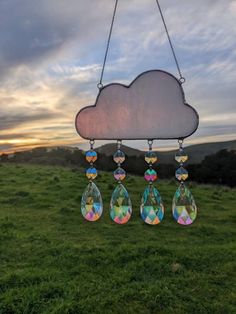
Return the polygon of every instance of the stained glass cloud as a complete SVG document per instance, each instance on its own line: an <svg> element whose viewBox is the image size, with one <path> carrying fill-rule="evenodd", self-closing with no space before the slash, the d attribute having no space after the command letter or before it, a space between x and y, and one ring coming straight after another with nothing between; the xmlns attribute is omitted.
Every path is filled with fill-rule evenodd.
<svg viewBox="0 0 236 314"><path fill-rule="evenodd" d="M97 98L95 105L83 108L78 114L76 118L76 129L80 136L86 139L106 140L125 139L129 140L162 139L173 139L186 138L195 132L198 126L198 115L194 108L189 105L185 102L185 96L181 85L177 79L172 75L166 72L159 70L146 71L140 75L128 86L115 83L105 86L100 92Z"/></svg>

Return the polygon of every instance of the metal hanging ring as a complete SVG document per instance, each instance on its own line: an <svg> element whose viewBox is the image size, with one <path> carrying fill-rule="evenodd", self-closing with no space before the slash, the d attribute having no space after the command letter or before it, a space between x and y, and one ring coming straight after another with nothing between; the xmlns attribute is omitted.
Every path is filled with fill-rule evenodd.
<svg viewBox="0 0 236 314"><path fill-rule="evenodd" d="M186 81L187 80L183 77L179 77L181 78L179 80L180 84L184 84Z"/></svg>
<svg viewBox="0 0 236 314"><path fill-rule="evenodd" d="M149 150L152 150L153 140L148 140Z"/></svg>
<svg viewBox="0 0 236 314"><path fill-rule="evenodd" d="M184 140L183 139L179 139L178 141L179 145L179 148L182 149L183 149L183 144Z"/></svg>
<svg viewBox="0 0 236 314"><path fill-rule="evenodd" d="M95 143L95 140L91 140L89 141L90 145L90 147L92 150Z"/></svg>
<svg viewBox="0 0 236 314"><path fill-rule="evenodd" d="M119 151L120 149L122 144L122 140L117 140L117 147Z"/></svg>
<svg viewBox="0 0 236 314"><path fill-rule="evenodd" d="M98 83L97 86L100 91L103 87L103 84L102 83Z"/></svg>

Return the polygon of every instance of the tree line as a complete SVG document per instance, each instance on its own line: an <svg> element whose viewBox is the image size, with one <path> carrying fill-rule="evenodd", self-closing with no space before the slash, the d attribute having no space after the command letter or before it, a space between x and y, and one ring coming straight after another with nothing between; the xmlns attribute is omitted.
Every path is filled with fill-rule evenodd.
<svg viewBox="0 0 236 314"><path fill-rule="evenodd" d="M205 158L200 164L186 164L186 168L189 173L189 180L201 183L205 183L227 185L231 187L236 186L236 152L234 151L222 150L214 154L205 157ZM85 159L84 152L78 149L72 150L65 148L57 148L53 149L41 148L30 151L16 153L10 156L3 154L1 157L2 162L26 163L43 164L88 168L88 164ZM146 170L147 170L148 166L144 159L144 156L128 156L122 166L128 173L139 175L143 175ZM173 178L178 165L179 164L160 164L158 162L154 168L157 170L159 178L168 179ZM116 165L113 160L112 156L107 156L103 154L99 154L99 157L95 164L97 169L107 171L115 171Z"/></svg>

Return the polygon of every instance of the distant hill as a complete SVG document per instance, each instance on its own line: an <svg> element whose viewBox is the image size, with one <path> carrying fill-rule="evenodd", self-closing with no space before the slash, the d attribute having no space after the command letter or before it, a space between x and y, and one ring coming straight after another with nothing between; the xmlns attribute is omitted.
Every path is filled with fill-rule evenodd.
<svg viewBox="0 0 236 314"><path fill-rule="evenodd" d="M3 154L1 158L3 161L9 160L19 162L43 163L50 164L58 163L62 165L70 164L72 161L76 164L78 163L83 166L85 161L84 152L76 147L59 146L57 147L42 147L27 151L19 152L12 154ZM192 145L185 148L186 153L189 155L189 164L194 164L201 163L205 157L216 153L223 149L236 151L236 140L232 141L211 143ZM109 143L97 148L96 149L100 156L97 163L102 159L112 161L112 156L117 148L117 143ZM177 150L177 145L175 150L163 152L157 152L160 164L176 164L174 157ZM141 157L141 160L146 152L123 145L122 144L122 149L129 158Z"/></svg>
<svg viewBox="0 0 236 314"><path fill-rule="evenodd" d="M117 144L115 143L109 143L97 148L96 147L96 151L100 154L104 154L106 156L112 156L117 149ZM143 151L129 147L125 145L122 145L122 151L128 156L141 156L145 153Z"/></svg>
<svg viewBox="0 0 236 314"><path fill-rule="evenodd" d="M185 148L186 153L189 155L189 163L195 164L196 163L200 163L206 156L214 154L223 149L232 150L236 150L236 140L232 140L234 141L218 142L192 145ZM166 164L170 164L175 163L174 157L177 149L173 150L164 152L158 152L159 159L160 163ZM96 149L97 152L104 155L109 156L113 155L116 150L117 145L114 143L106 144ZM129 146L122 145L122 149L127 156L141 156L145 154L143 151L136 149L128 147Z"/></svg>
<svg viewBox="0 0 236 314"><path fill-rule="evenodd" d="M186 152L189 156L189 162L185 165L190 174L189 178L194 181L202 183L225 184L229 186L236 186L236 141L213 143L194 145L186 147ZM38 148L28 151L18 152L14 154L1 154L1 162L45 165L64 166L71 167L75 169L81 168L85 169L89 166L85 158L85 152L78 148L68 147L44 147ZM147 169L147 165L144 159L145 152L122 145L122 149L126 154L127 158L122 166L128 173L142 176ZM159 163L157 165L159 177L165 179L173 178L178 165L174 157L177 150L162 152L158 152ZM115 164L112 157L117 148L116 143L104 145L98 148L99 157L95 165L98 170L109 171L114 171L116 165Z"/></svg>

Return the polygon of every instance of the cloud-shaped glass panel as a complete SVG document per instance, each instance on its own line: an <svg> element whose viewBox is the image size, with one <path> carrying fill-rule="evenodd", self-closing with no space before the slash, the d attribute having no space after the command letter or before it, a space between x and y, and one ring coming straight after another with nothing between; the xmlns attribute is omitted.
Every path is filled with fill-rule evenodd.
<svg viewBox="0 0 236 314"><path fill-rule="evenodd" d="M195 109L186 103L183 89L177 78L166 72L159 70L152 70L141 74L128 86L116 83L109 84L102 88L99 93L94 106L85 107L77 114L76 121L76 128L78 133L82 138L98 140L114 140L118 139L122 140L167 139L179 139L188 137L196 131L199 123L199 118Z"/></svg>

